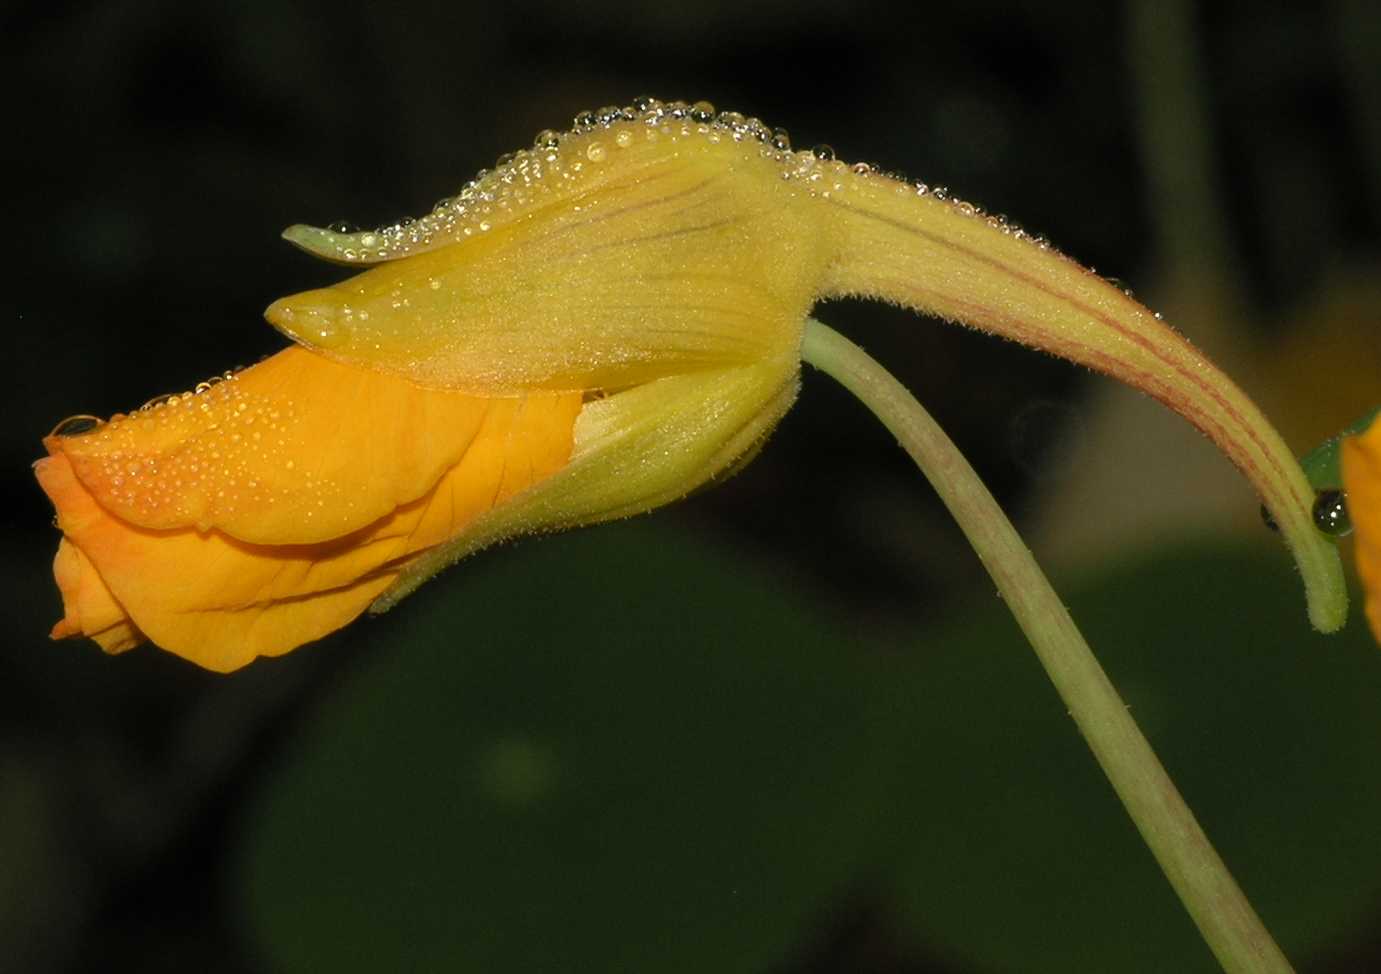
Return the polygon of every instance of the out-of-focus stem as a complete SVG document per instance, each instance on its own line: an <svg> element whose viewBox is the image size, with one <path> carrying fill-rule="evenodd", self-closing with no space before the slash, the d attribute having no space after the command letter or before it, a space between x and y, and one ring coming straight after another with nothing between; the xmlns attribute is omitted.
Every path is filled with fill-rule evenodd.
<svg viewBox="0 0 1381 974"><path fill-rule="evenodd" d="M1200 326L1214 330L1212 345L1225 346L1238 336L1231 334L1235 317L1229 312L1243 300L1238 288L1236 259L1217 185L1212 125L1203 92L1211 90L1204 79L1203 60L1194 25L1195 8L1189 0L1135 0L1126 7L1128 63L1141 124L1136 126L1147 182L1149 212L1155 228L1156 247L1172 287L1198 290L1203 307L1214 307L1219 312Z"/></svg>

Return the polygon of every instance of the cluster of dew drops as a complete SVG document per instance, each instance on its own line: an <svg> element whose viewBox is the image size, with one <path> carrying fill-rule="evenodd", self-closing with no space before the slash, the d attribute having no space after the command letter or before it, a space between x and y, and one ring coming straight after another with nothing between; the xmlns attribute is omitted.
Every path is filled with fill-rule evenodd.
<svg viewBox="0 0 1381 974"><path fill-rule="evenodd" d="M346 223L335 223L328 228L339 244L329 255L342 261L366 263L400 257L437 242L463 239L500 225L522 206L567 181L580 178L622 148L629 148L638 140L698 138L756 146L760 155L777 163L785 180L802 182L811 194L826 196L848 189L847 175L884 178L895 183L897 193L929 197L950 204L958 213L980 219L1002 232L1047 250L1051 246L1045 238L1027 233L1002 214L990 215L972 204L951 197L946 187L917 182L867 163L847 164L836 160L833 148L822 144L807 150L793 150L788 132L733 111L719 111L709 102L662 101L641 95L624 107L609 106L576 114L570 131L563 133L548 129L538 133L531 148L501 155L491 169L481 170L457 195L440 200L429 213L417 219L406 218L364 232ZM567 152L566 142L585 136L578 147Z"/></svg>
<svg viewBox="0 0 1381 974"><path fill-rule="evenodd" d="M550 194L555 186L580 178L610 157L610 153L632 146L636 140L704 138L712 142L727 140L757 148L759 155L779 164L783 180L798 181L813 195L827 196L848 190L848 176L889 180L899 194L926 197L949 205L957 213L983 221L1015 239L1028 241L1042 250L1052 249L1046 237L1030 234L1002 214L991 214L951 195L945 186L930 186L868 163L847 164L836 159L832 146L821 144L807 150L794 150L788 132L733 111L719 111L709 102L662 101L641 95L625 106L578 112L568 133L547 129L538 133L531 148L499 156L492 170L481 170L455 196L441 199L429 213L417 219L405 218L366 232L345 223L332 224L328 229L341 245L329 255L342 261L363 263L398 258L442 240L463 239L500 225L537 196ZM59 422L52 435L71 436L86 434L104 425L98 417L80 414ZM160 396L141 407L140 413L204 392L220 381L233 378L237 368L198 385L193 392ZM577 137L584 137L580 149L563 151Z"/></svg>
<svg viewBox="0 0 1381 974"><path fill-rule="evenodd" d="M109 490L118 500L147 514L165 508L193 517L183 506L184 491L199 489L212 494L217 509L230 514L241 501L251 503L260 509L297 489L310 490L316 503L301 512L304 518L314 518L333 496L332 510L349 511L354 502L335 481L304 468L291 475L305 481L303 489L272 484L254 470L278 467L289 474L299 467L289 432L301 417L293 399L268 397L245 390L238 383L241 367L211 377L185 392L160 395L127 415L119 413L107 422L89 414L67 417L52 430L52 437L93 437L97 449L88 457L99 462ZM194 434L165 455L140 449L138 440L123 440L117 434L128 423L149 423L163 427L190 422ZM196 419L196 413L206 414L206 420Z"/></svg>
<svg viewBox="0 0 1381 974"><path fill-rule="evenodd" d="M153 415L168 407L176 407L184 403L188 403L208 392L223 382L234 380L240 372L244 370L244 366L238 366L200 382L191 390L179 393L164 393L149 400L133 412L134 417ZM82 436L103 429L117 429L127 417L116 415L108 423L100 417L88 414L79 414L62 419L50 432L49 436L66 437Z"/></svg>

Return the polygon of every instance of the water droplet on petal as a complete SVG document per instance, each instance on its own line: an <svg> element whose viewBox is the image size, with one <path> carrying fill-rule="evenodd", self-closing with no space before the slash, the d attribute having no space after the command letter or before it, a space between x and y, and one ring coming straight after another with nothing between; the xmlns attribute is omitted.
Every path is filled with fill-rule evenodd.
<svg viewBox="0 0 1381 974"><path fill-rule="evenodd" d="M154 397L143 404L138 411L143 412L163 408L170 403L178 401L179 397L177 393L165 393Z"/></svg>
<svg viewBox="0 0 1381 974"><path fill-rule="evenodd" d="M99 417L83 414L65 418L54 427L49 435L60 437L76 437L94 431L104 423Z"/></svg>

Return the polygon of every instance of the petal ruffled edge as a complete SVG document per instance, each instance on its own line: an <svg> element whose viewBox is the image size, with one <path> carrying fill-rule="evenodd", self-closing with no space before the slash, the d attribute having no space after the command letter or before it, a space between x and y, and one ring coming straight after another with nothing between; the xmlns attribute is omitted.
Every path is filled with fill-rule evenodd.
<svg viewBox="0 0 1381 974"><path fill-rule="evenodd" d="M60 541L53 565L54 577L63 599L64 617L51 629L50 636L54 640L77 636L85 636L97 642L106 653L115 654L127 651L145 642L147 637L139 630L113 595L90 560L65 538Z"/></svg>

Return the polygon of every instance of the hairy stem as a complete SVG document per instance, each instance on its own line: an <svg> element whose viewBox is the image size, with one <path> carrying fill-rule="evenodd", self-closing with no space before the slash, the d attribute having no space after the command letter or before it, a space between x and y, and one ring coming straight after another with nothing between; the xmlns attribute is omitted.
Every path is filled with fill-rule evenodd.
<svg viewBox="0 0 1381 974"><path fill-rule="evenodd" d="M819 321L806 323L802 359L836 379L860 399L898 439L948 507L996 584L1113 787L1224 971L1257 974L1291 971L1290 964L1269 935L1188 808L1027 547L967 461L916 399L863 350Z"/></svg>

